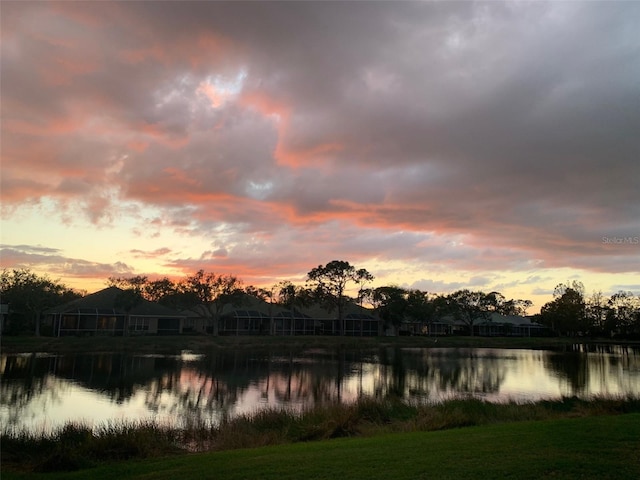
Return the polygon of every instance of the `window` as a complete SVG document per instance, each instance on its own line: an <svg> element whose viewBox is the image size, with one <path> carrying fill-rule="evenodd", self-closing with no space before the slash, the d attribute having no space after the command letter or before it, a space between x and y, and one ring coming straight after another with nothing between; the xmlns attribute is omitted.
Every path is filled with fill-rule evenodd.
<svg viewBox="0 0 640 480"><path fill-rule="evenodd" d="M78 321L77 316L65 315L62 319L62 328L65 329L74 329L77 327Z"/></svg>
<svg viewBox="0 0 640 480"><path fill-rule="evenodd" d="M129 325L129 330L136 332L143 332L149 330L150 320L149 318L131 317Z"/></svg>
<svg viewBox="0 0 640 480"><path fill-rule="evenodd" d="M116 317L110 316L102 316L98 318L97 325L97 329L100 330L112 330L115 328L116 322Z"/></svg>

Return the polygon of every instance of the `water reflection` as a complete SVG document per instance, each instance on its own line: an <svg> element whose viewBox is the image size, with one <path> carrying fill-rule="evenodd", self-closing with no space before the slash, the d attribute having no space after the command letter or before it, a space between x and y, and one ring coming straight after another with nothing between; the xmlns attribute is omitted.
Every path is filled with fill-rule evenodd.
<svg viewBox="0 0 640 480"><path fill-rule="evenodd" d="M472 396L494 401L516 400L523 401L574 395L585 397L596 395L640 395L640 350L620 347L587 347L579 345L561 351L483 349L415 349L383 348L377 351L339 350L309 350L301 352L274 352L216 351L206 355L194 355L187 352L172 356L117 354L51 355L5 355L0 358L0 419L3 425L35 429L52 428L74 419L98 423L109 421L153 418L174 423L195 418L218 422L221 418L254 411L259 408L284 406L297 409L335 402L349 402L365 395L380 398L391 396L417 402L432 402L460 396Z"/></svg>

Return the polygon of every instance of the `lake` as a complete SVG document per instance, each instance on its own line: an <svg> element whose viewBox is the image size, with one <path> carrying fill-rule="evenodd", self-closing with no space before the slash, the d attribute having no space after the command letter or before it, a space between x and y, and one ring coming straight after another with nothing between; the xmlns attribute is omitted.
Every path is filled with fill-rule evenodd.
<svg viewBox="0 0 640 480"><path fill-rule="evenodd" d="M223 419L269 407L284 407L296 410L336 402L351 402L363 397L383 398L391 395L416 403L438 402L457 397L474 397L493 402L517 401L522 402L573 396L577 397L640 395L640 347L574 345L561 351L522 349L456 348L382 348L374 350L318 349L299 351L274 350L270 351L218 350L205 355L184 351L174 355L98 354L78 354L58 355L31 353L0 356L0 420L3 426L39 431L55 428L71 421L84 421L95 425L115 421L148 419L178 425L196 418L216 423Z"/></svg>

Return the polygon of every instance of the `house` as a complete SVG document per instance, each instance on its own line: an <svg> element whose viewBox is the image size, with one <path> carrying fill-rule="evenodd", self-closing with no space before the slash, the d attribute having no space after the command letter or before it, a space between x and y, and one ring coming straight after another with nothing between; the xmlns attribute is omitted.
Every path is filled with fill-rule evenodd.
<svg viewBox="0 0 640 480"><path fill-rule="evenodd" d="M504 315L494 312L487 318L478 319L473 323L474 335L479 336L516 336L520 337L539 336L548 336L551 332L547 327L531 321L531 318L517 315ZM469 335L469 328L466 323L449 315L446 315L430 322L404 318L398 330L399 335L427 335L431 336L452 335Z"/></svg>
<svg viewBox="0 0 640 480"><path fill-rule="evenodd" d="M184 317L178 312L159 304L138 298L132 298L129 293L117 287L112 286L81 298L50 309L45 312L45 320L52 328L53 336L80 335L105 335L120 336L154 334L161 335L170 335L182 333Z"/></svg>
<svg viewBox="0 0 640 480"><path fill-rule="evenodd" d="M237 304L225 304L222 310L219 331L219 335L269 335L271 332L271 319L274 312L278 307L259 298L249 295L244 295Z"/></svg>
<svg viewBox="0 0 640 480"><path fill-rule="evenodd" d="M197 308L178 312L162 305L132 296L130 292L114 287L110 287L46 311L45 323L49 325L54 336L79 335L108 335L123 336L148 334L169 335L187 333L211 333L213 329L211 318ZM338 335L341 331L336 309L329 311L320 305L289 308L267 302L247 294L237 302L224 304L218 320L218 334L223 335ZM375 336L379 334L379 320L373 316L371 311L354 303L347 303L344 308L345 336Z"/></svg>
<svg viewBox="0 0 640 480"><path fill-rule="evenodd" d="M540 324L531 321L532 318L518 315L504 315L493 312L488 319L483 319L477 322L473 325L475 335L482 336L515 336L519 337L542 336L547 336L551 333L548 328Z"/></svg>
<svg viewBox="0 0 640 480"><path fill-rule="evenodd" d="M373 315L372 311L361 306L353 302L348 302L343 306L344 328L344 335L349 336L375 336L379 335L379 319ZM300 312L304 315L315 320L315 327L316 334L333 335L340 335L341 329L337 309L328 310L323 306L319 304L315 304L310 306L301 307Z"/></svg>
<svg viewBox="0 0 640 480"><path fill-rule="evenodd" d="M412 318L404 318L398 328L399 335L415 335L442 336L451 335L454 329L453 322L449 318L435 319L430 321L424 320L416 320Z"/></svg>
<svg viewBox="0 0 640 480"><path fill-rule="evenodd" d="M270 303L250 295L245 295L235 304L224 304L220 317L218 331L220 335L337 335L340 331L336 310L330 312L320 305L287 307ZM378 320L372 316L370 311L353 303L345 305L345 321L346 335L357 336L378 336ZM183 312L186 318L185 323L185 331L206 332L211 332L210 320L203 315L199 315L193 310Z"/></svg>
<svg viewBox="0 0 640 480"><path fill-rule="evenodd" d="M220 317L218 331L220 335L337 335L341 331L336 310L329 311L321 305L317 304L304 306L295 306L290 308L280 305L270 303L250 295L245 295L235 304L224 304ZM345 335L358 336L378 336L379 320L372 315L371 311L351 302L345 305L344 317L345 321ZM186 317L185 324L187 331L212 332L211 321L204 315L198 315L197 308L183 312Z"/></svg>
<svg viewBox="0 0 640 480"><path fill-rule="evenodd" d="M242 295L234 302L223 305L220 315L218 330L219 335L252 335L269 334L271 313L277 310L277 306L250 295ZM183 333L209 333L213 331L212 319L208 314L205 305L197 305L180 313L185 317Z"/></svg>
<svg viewBox="0 0 640 480"><path fill-rule="evenodd" d="M4 303L0 305L0 335L4 332L7 324L7 322L9 311L9 305Z"/></svg>
<svg viewBox="0 0 640 480"><path fill-rule="evenodd" d="M289 309L281 308L278 312L274 314L273 335L314 335L323 333L323 323L319 320L314 318L307 313L305 313L296 308Z"/></svg>

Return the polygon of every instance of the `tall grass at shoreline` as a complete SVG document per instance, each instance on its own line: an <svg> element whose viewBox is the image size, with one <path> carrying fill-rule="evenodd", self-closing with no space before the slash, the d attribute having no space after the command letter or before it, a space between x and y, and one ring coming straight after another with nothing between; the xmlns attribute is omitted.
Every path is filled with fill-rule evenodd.
<svg viewBox="0 0 640 480"><path fill-rule="evenodd" d="M78 470L125 459L158 457L196 452L217 451L322 440L341 437L368 437L386 433L428 431L511 422L632 413L640 413L640 398L596 398L588 401L572 397L563 399L525 403L514 402L497 404L475 399L450 400L439 404L425 405L409 404L396 399L377 400L363 399L355 403L311 408L298 413L285 409L267 409L224 420L216 425L196 418L180 426L163 425L153 421L114 422L95 427L79 423L70 423L52 432L33 433L4 428L1 434L2 469L42 472Z"/></svg>

